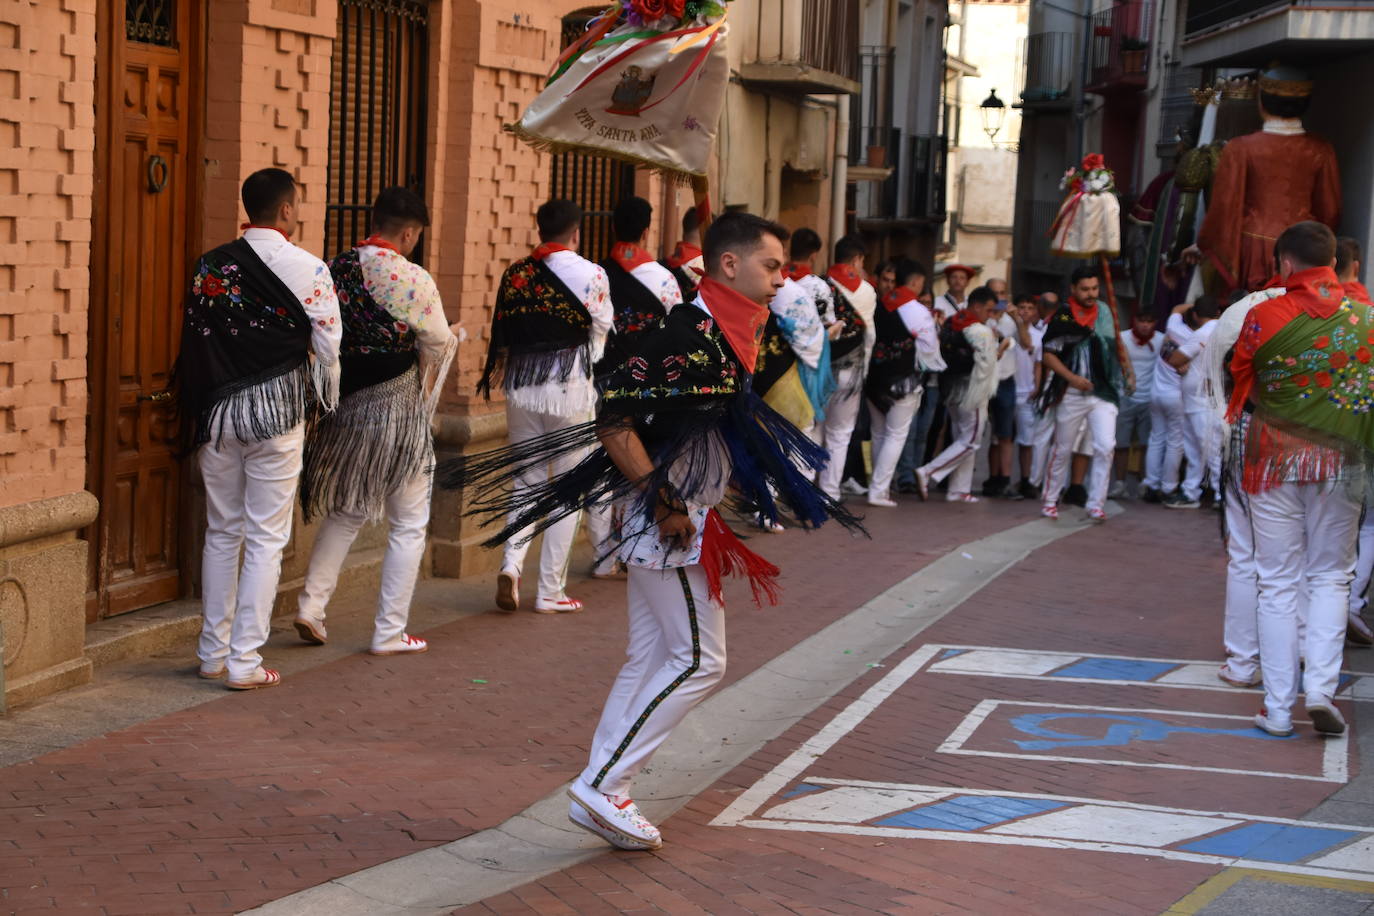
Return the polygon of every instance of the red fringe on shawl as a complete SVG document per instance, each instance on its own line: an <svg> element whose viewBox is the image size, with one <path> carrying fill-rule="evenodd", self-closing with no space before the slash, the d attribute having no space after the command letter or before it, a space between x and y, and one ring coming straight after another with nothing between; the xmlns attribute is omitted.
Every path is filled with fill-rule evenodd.
<svg viewBox="0 0 1374 916"><path fill-rule="evenodd" d="M780 595L777 579L780 574L778 567L748 549L729 528L714 508L707 513L703 535L700 561L707 577L709 595L713 600L723 603L722 580L725 576L743 575L748 578L756 606L762 606L762 598L767 597L769 605L777 605Z"/></svg>
<svg viewBox="0 0 1374 916"><path fill-rule="evenodd" d="M1340 449L1315 443L1252 417L1243 450L1244 460L1241 483L1245 492L1253 494L1263 492L1288 481L1314 482L1339 478L1347 460Z"/></svg>

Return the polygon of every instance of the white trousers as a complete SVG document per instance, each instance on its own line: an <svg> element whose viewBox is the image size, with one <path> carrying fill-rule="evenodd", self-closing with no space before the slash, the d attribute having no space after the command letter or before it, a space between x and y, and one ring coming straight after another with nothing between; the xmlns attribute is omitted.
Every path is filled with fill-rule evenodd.
<svg viewBox="0 0 1374 916"><path fill-rule="evenodd" d="M411 602L425 547L430 511L432 473L428 468L388 494L385 501L385 516L388 526L388 541L382 565L380 591L371 648L380 650L400 641L405 634ZM309 620L324 623L326 607L337 585L339 574L359 531L368 520L364 514L327 515L321 524L312 552L303 589L298 600L298 615Z"/></svg>
<svg viewBox="0 0 1374 916"><path fill-rule="evenodd" d="M1184 450L1187 466L1182 488L1184 496L1195 501L1200 496L1205 471L1214 491L1219 490L1220 472L1220 456L1219 441L1221 433L1220 424L1215 414L1207 410L1185 411L1183 424Z"/></svg>
<svg viewBox="0 0 1374 916"><path fill-rule="evenodd" d="M918 389L893 402L885 414L869 403L872 464L869 491L870 498L887 498L910 428L916 413L919 409L924 389Z"/></svg>
<svg viewBox="0 0 1374 916"><path fill-rule="evenodd" d="M1146 458L1146 473L1142 486L1168 493L1172 492L1179 487L1180 465L1184 456L1186 417L1183 407L1181 391L1177 390L1155 391L1150 404L1151 429Z"/></svg>
<svg viewBox="0 0 1374 916"><path fill-rule="evenodd" d="M1374 571L1374 510L1366 503L1365 515L1358 534L1358 555L1350 595L1349 608L1351 615L1357 615L1363 612L1367 606L1367 594Z"/></svg>
<svg viewBox="0 0 1374 916"><path fill-rule="evenodd" d="M1044 481L1050 454L1051 445L1055 438L1056 420L1057 415L1055 407L1035 415L1035 424L1032 434L1032 467L1030 481L1034 486L1041 486Z"/></svg>
<svg viewBox="0 0 1374 916"><path fill-rule="evenodd" d="M1224 641L1227 657L1227 666L1235 678L1250 681L1259 673L1260 650L1257 612L1258 590L1252 521L1247 508L1248 498L1243 491L1227 489L1224 504L1228 556L1224 621Z"/></svg>
<svg viewBox="0 0 1374 916"><path fill-rule="evenodd" d="M631 565L627 574L628 622L627 659L614 682L593 738L588 765L580 779L606 795L629 795L632 779L678 724L723 678L726 663L724 607L708 597L705 571L699 565L665 569Z"/></svg>
<svg viewBox="0 0 1374 916"><path fill-rule="evenodd" d="M303 424L275 438L242 443L230 432L219 441L221 430L218 423L210 440L199 449L198 460L206 491L207 525L202 564L203 626L197 655L206 667L227 663L229 680L248 680L262 663L259 648L266 642L280 575L282 552L290 537L298 479L302 468Z"/></svg>
<svg viewBox="0 0 1374 916"><path fill-rule="evenodd" d="M581 513L575 513L553 524L543 532L537 597L555 599L564 597L571 551ZM512 445L586 421L591 418L583 416L566 417L526 410L508 402L506 406L509 440ZM570 470L586 456L580 451L562 457L545 468L535 468L516 480L513 487L515 496L530 487L539 485ZM509 539L505 546L502 568L521 574L530 543L530 532L528 528Z"/></svg>
<svg viewBox="0 0 1374 916"><path fill-rule="evenodd" d="M921 469L933 482L949 477L948 495L952 496L970 493L976 455L986 431L988 407L984 404L971 408L951 404L948 409L951 426L951 441L946 448Z"/></svg>
<svg viewBox="0 0 1374 916"><path fill-rule="evenodd" d="M1280 717L1289 714L1297 698L1299 656L1305 660L1302 681L1305 694L1330 699L1335 693L1343 650L1351 580L1353 576L1360 507L1348 495L1343 482L1301 484L1285 483L1249 497L1258 585L1258 623L1261 665L1268 713ZM1305 644L1299 645L1300 597L1305 585L1308 599Z"/></svg>
<svg viewBox="0 0 1374 916"><path fill-rule="evenodd" d="M826 418L823 424L818 424L821 434L821 442L829 453L828 463L820 472L818 481L820 489L830 497L838 500L842 494L840 488L849 446L860 408L864 401L862 387L863 367L850 367L839 371L837 381L838 389L826 406Z"/></svg>
<svg viewBox="0 0 1374 916"><path fill-rule="evenodd" d="M1054 442L1051 448L1043 499L1046 504L1056 504L1066 482L1075 439L1081 425L1086 422L1092 447L1093 460L1087 482L1087 509L1102 509L1106 500L1115 442L1117 406L1091 393L1070 389L1056 409L1057 416Z"/></svg>

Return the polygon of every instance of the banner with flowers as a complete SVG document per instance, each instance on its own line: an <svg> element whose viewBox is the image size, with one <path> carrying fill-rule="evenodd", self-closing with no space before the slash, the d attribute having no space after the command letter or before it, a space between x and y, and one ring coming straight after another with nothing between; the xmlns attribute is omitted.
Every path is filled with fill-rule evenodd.
<svg viewBox="0 0 1374 916"><path fill-rule="evenodd" d="M723 102L729 69L725 54L725 0L619 0L589 24L587 32L562 53L545 88L526 109L518 123L507 128L536 147L553 152L579 151L621 159L686 178L705 176Z"/></svg>
<svg viewBox="0 0 1374 916"><path fill-rule="evenodd" d="M1050 230L1051 253L1057 256L1076 258L1092 257L1101 254L1113 257L1120 252L1120 204L1115 192L1114 175L1106 166L1101 154L1089 153L1077 167L1069 167L1058 186L1068 193Z"/></svg>

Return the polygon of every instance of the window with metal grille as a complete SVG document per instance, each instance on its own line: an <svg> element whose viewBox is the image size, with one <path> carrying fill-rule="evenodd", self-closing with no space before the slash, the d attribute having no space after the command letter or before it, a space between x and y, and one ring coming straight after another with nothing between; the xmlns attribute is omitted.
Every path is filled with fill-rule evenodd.
<svg viewBox="0 0 1374 916"><path fill-rule="evenodd" d="M126 40L170 47L176 47L175 4L174 0L126 0L125 9Z"/></svg>
<svg viewBox="0 0 1374 916"><path fill-rule="evenodd" d="M564 153L552 156L551 199L565 198L576 202L585 211L581 234L580 254L591 260L600 261L609 256L614 241L611 220L613 208L623 198L635 194L635 168L631 165L606 158L577 153ZM603 6L574 12L563 19L561 47L565 48L582 34L592 18L603 11Z"/></svg>
<svg viewBox="0 0 1374 916"><path fill-rule="evenodd" d="M428 0L339 0L339 22L332 58L330 142L325 237L326 257L355 244L366 235L369 208L379 190L399 184L423 194L427 68ZM421 261L420 249L411 257Z"/></svg>

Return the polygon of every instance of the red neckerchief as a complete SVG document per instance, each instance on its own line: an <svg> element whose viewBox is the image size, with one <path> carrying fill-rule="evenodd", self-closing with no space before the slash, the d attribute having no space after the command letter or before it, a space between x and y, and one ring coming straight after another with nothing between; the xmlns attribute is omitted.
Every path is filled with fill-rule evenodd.
<svg viewBox="0 0 1374 916"><path fill-rule="evenodd" d="M359 242L357 247L371 246L386 249L400 255L399 249L395 245L376 235L373 235Z"/></svg>
<svg viewBox="0 0 1374 916"><path fill-rule="evenodd" d="M891 291L883 300L883 305L888 312L895 312L902 306L910 302L917 301L918 295L905 286L898 286Z"/></svg>
<svg viewBox="0 0 1374 916"><path fill-rule="evenodd" d="M611 257L618 263L620 267L628 273L642 265L653 261L654 259L650 253L636 244L628 242L617 242L612 248Z"/></svg>
<svg viewBox="0 0 1374 916"><path fill-rule="evenodd" d="M710 315L725 336L728 343L745 371L752 372L757 360L758 348L769 313L769 309L754 302L728 286L707 276L702 278L698 290L706 305Z"/></svg>
<svg viewBox="0 0 1374 916"><path fill-rule="evenodd" d="M670 268L680 268L693 259L702 255L703 253L701 248L681 240L677 245L672 255L667 261Z"/></svg>
<svg viewBox="0 0 1374 916"><path fill-rule="evenodd" d="M1137 345L1147 347L1153 353L1153 334L1145 338L1141 338L1138 334L1133 324L1131 328L1131 333Z"/></svg>
<svg viewBox="0 0 1374 916"><path fill-rule="evenodd" d="M240 229L245 231L249 229L258 229L275 231L279 233L289 242L291 237L282 230L275 226L256 224L249 222L241 223Z"/></svg>
<svg viewBox="0 0 1374 916"><path fill-rule="evenodd" d="M1311 317L1322 319L1331 317L1339 306L1345 292L1332 267L1319 267L1297 272L1287 277L1285 281L1288 296Z"/></svg>
<svg viewBox="0 0 1374 916"><path fill-rule="evenodd" d="M853 267L847 264L835 264L829 270L827 276L832 280L843 287L851 293L856 292L864 281L863 275Z"/></svg>
<svg viewBox="0 0 1374 916"><path fill-rule="evenodd" d="M788 262L782 269L782 273L785 278L793 280L798 280L812 274L812 270L810 265L800 262Z"/></svg>
<svg viewBox="0 0 1374 916"><path fill-rule="evenodd" d="M1081 306L1076 299L1070 298L1069 302L1071 313L1075 321L1084 327L1090 329L1094 327L1098 312L1098 306L1095 301L1090 307Z"/></svg>
<svg viewBox="0 0 1374 916"><path fill-rule="evenodd" d="M953 331L960 332L973 325L980 323L975 313L969 308L965 308L955 313L949 320L949 325Z"/></svg>
<svg viewBox="0 0 1374 916"><path fill-rule="evenodd" d="M534 259L542 261L554 253L562 251L572 251L572 249L557 243L543 243L534 249L532 256Z"/></svg>
<svg viewBox="0 0 1374 916"><path fill-rule="evenodd" d="M1366 305L1374 305L1370 298L1370 294L1364 285L1357 280L1353 280L1343 285L1346 296L1356 301Z"/></svg>

